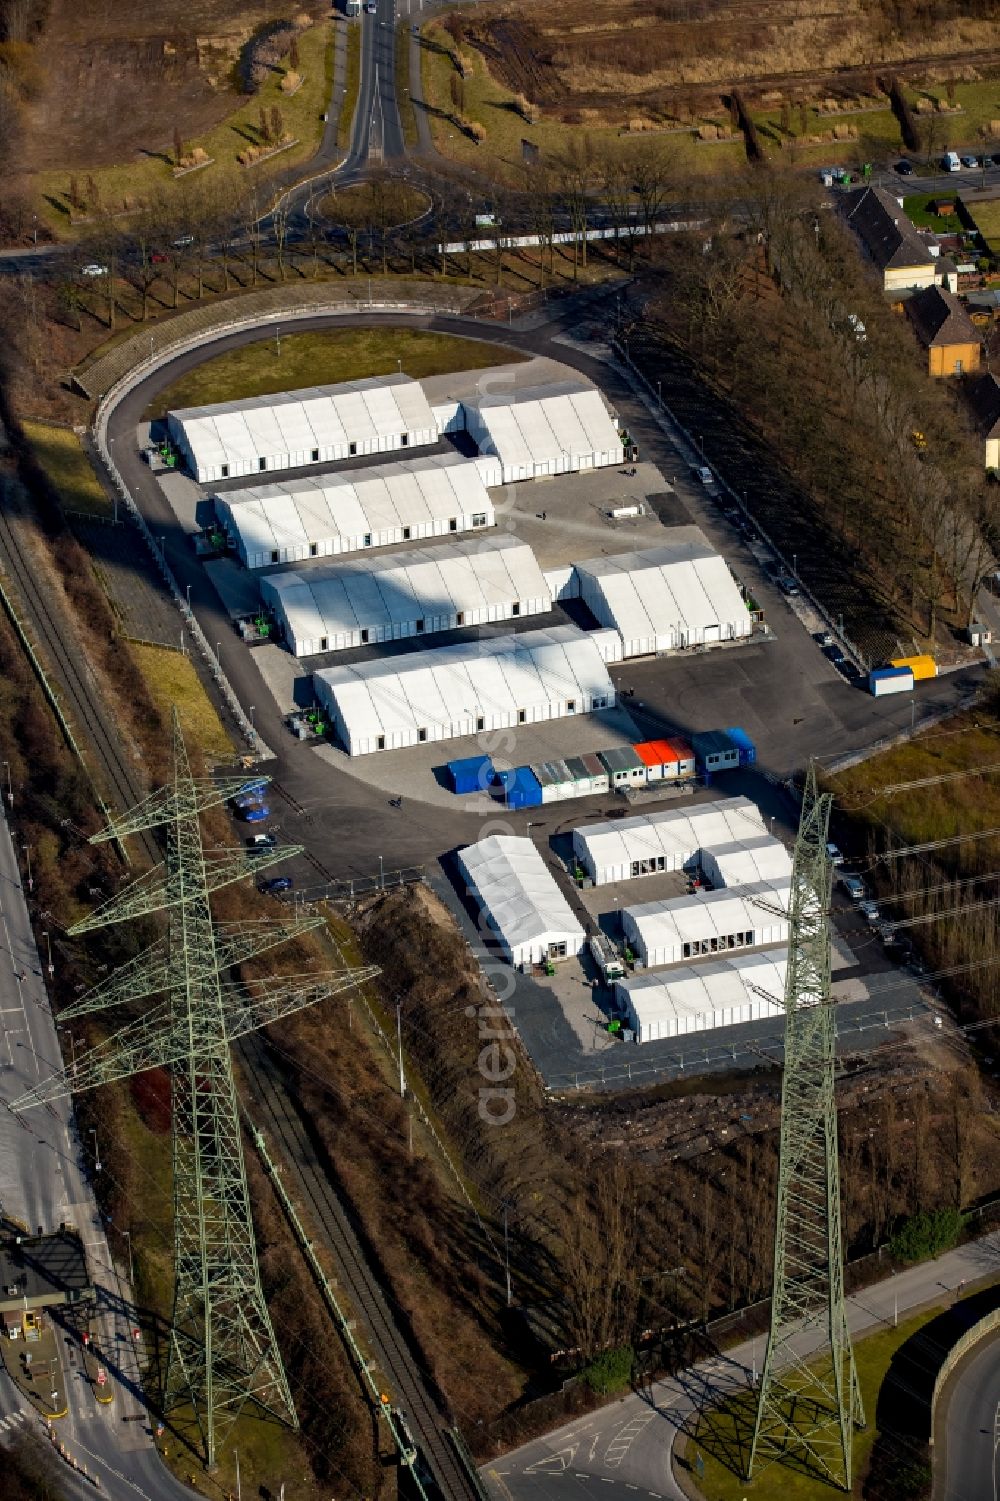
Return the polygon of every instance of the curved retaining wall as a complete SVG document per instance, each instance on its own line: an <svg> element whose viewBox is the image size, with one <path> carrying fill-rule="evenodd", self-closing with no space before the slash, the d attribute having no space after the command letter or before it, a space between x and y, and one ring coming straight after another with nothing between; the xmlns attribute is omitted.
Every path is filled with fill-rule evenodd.
<svg viewBox="0 0 1000 1501"><path fill-rule="evenodd" d="M935 1382L931 1399L930 1430L929 1442L932 1447L934 1443L934 1428L937 1402L947 1380L964 1358L979 1343L1000 1328L1000 1307L986 1315L957 1340L942 1363Z"/></svg>

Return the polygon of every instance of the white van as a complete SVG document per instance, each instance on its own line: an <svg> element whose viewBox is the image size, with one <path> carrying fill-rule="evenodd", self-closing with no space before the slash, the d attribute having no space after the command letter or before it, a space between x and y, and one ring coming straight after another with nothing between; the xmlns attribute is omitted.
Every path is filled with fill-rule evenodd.
<svg viewBox="0 0 1000 1501"><path fill-rule="evenodd" d="M941 165L947 172L957 172L961 170L961 163L959 155L953 151L947 151L943 156Z"/></svg>

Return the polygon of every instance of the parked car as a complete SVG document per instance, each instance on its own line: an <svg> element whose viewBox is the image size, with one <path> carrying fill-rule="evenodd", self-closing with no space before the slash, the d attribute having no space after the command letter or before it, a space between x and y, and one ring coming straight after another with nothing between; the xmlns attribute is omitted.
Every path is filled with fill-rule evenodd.
<svg viewBox="0 0 1000 1501"><path fill-rule="evenodd" d="M786 596L797 596L801 593L797 581L789 575L780 575L776 580L779 587Z"/></svg>
<svg viewBox="0 0 1000 1501"><path fill-rule="evenodd" d="M874 927L879 920L879 908L877 903L867 899L859 902L858 909L870 926Z"/></svg>
<svg viewBox="0 0 1000 1501"><path fill-rule="evenodd" d="M262 883L260 890L266 894L277 894L285 892L289 890L293 887L293 879L288 876L278 876L270 879Z"/></svg>
<svg viewBox="0 0 1000 1501"><path fill-rule="evenodd" d="M826 853L831 862L836 867L843 865L843 855L836 843L832 842L826 842Z"/></svg>
<svg viewBox="0 0 1000 1501"><path fill-rule="evenodd" d="M840 647L834 643L823 647L823 654L830 660L832 664L839 667L846 659Z"/></svg>
<svg viewBox="0 0 1000 1501"><path fill-rule="evenodd" d="M824 648L833 646L835 643L835 639L831 632L825 631L818 634L817 639Z"/></svg>
<svg viewBox="0 0 1000 1501"><path fill-rule="evenodd" d="M861 671L851 659L844 657L835 663L836 668L847 681L855 682L864 676Z"/></svg>
<svg viewBox="0 0 1000 1501"><path fill-rule="evenodd" d="M233 807L238 812L242 812L254 807L261 806L264 801L264 797L263 793L251 793L253 794L239 796L233 800Z"/></svg>
<svg viewBox="0 0 1000 1501"><path fill-rule="evenodd" d="M366 0L365 8L366 14L373 15L377 14L377 0Z"/></svg>
<svg viewBox="0 0 1000 1501"><path fill-rule="evenodd" d="M864 882L858 875L842 871L839 877L839 883L841 888L852 901L859 903L865 900L867 896L867 892Z"/></svg>
<svg viewBox="0 0 1000 1501"><path fill-rule="evenodd" d="M703 465L701 466L696 466L694 470L695 477L705 486L714 486L715 482L714 475L709 467Z"/></svg>
<svg viewBox="0 0 1000 1501"><path fill-rule="evenodd" d="M961 156L961 163L964 168L972 170L978 168L979 162L975 156L971 155Z"/></svg>
<svg viewBox="0 0 1000 1501"><path fill-rule="evenodd" d="M246 840L247 848L252 850L269 849L275 847L277 843L277 837L275 833L271 832L259 833L251 836Z"/></svg>
<svg viewBox="0 0 1000 1501"><path fill-rule="evenodd" d="M108 275L108 268L98 263L88 263L82 267L80 273L82 276L95 278Z"/></svg>
<svg viewBox="0 0 1000 1501"><path fill-rule="evenodd" d="M240 816L244 822L251 823L264 822L270 815L270 808L266 805L261 804L240 810Z"/></svg>
<svg viewBox="0 0 1000 1501"><path fill-rule="evenodd" d="M908 176L913 174L914 170L912 163L905 159L901 159L896 164L894 169L896 173L902 176Z"/></svg>
<svg viewBox="0 0 1000 1501"><path fill-rule="evenodd" d="M952 151L947 151L941 159L941 165L944 170L950 172L956 172L961 170L961 162L958 154Z"/></svg>
<svg viewBox="0 0 1000 1501"><path fill-rule="evenodd" d="M992 164L996 167L1000 167L1000 154L995 154L992 158Z"/></svg>
<svg viewBox="0 0 1000 1501"><path fill-rule="evenodd" d="M173 241L173 247L179 249L188 247L194 243L194 235L184 235Z"/></svg>

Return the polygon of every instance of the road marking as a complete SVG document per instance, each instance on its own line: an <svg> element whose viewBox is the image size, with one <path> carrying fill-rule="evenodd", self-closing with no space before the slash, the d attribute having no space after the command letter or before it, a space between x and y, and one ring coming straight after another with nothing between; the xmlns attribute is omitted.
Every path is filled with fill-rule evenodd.
<svg viewBox="0 0 1000 1501"><path fill-rule="evenodd" d="M565 1448L555 1452L535 1462L527 1467L524 1473L564 1472L575 1457L579 1444L573 1444Z"/></svg>

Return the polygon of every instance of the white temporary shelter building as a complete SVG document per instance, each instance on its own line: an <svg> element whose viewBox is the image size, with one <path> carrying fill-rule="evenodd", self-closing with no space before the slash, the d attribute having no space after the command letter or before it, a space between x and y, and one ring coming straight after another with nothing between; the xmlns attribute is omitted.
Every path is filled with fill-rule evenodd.
<svg viewBox="0 0 1000 1501"><path fill-rule="evenodd" d="M450 452L319 476L305 476L255 488L231 490L213 499L218 520L232 538L246 568L257 569L319 557L330 557L435 537L445 537L495 525L494 509L478 462Z"/></svg>
<svg viewBox="0 0 1000 1501"><path fill-rule="evenodd" d="M646 815L582 826L573 830L573 852L596 886L665 871L678 871L704 860L704 851L717 845L728 847L766 835L764 820L757 805L743 796L697 804L683 809L670 809Z"/></svg>
<svg viewBox="0 0 1000 1501"><path fill-rule="evenodd" d="M448 646L392 658L322 669L313 674L314 691L333 722L344 746L351 755L368 754L610 708L616 703L615 688L591 635L570 624Z"/></svg>
<svg viewBox="0 0 1000 1501"><path fill-rule="evenodd" d="M682 963L700 957L787 942L789 930L787 917L790 883L773 886L763 883L732 890L716 890L625 908L621 914L627 942L646 968Z"/></svg>
<svg viewBox="0 0 1000 1501"><path fill-rule="evenodd" d="M512 536L480 539L268 575L261 580L261 596L281 625L287 645L296 657L300 657L545 613L552 605L531 547Z"/></svg>
<svg viewBox="0 0 1000 1501"><path fill-rule="evenodd" d="M472 396L463 400L466 428L482 453L494 455L500 460L504 484L573 471L592 469L624 462L621 437L598 389L578 382L561 382Z"/></svg>
<svg viewBox="0 0 1000 1501"><path fill-rule="evenodd" d="M765 832L755 837L718 845L710 845L702 849L700 862L703 871L714 887L731 888L763 882L774 885L791 882L792 858L783 843Z"/></svg>
<svg viewBox="0 0 1000 1501"><path fill-rule="evenodd" d="M213 483L219 480L434 444L440 438L433 415L419 382L401 373L248 398L168 412L168 432L199 483Z"/></svg>
<svg viewBox="0 0 1000 1501"><path fill-rule="evenodd" d="M681 1037L718 1028L784 1016L783 998L787 965L787 948L742 955L677 968L665 973L642 973L616 983L614 994L637 1043Z"/></svg>
<svg viewBox="0 0 1000 1501"><path fill-rule="evenodd" d="M601 625L616 628L621 633L625 658L750 637L753 623L738 586L723 558L712 548L699 527L685 526L671 529L666 544L651 550L594 558L575 565L581 597Z"/></svg>
<svg viewBox="0 0 1000 1501"><path fill-rule="evenodd" d="M587 937L531 839L494 835L461 850L457 858L473 895L481 906L487 922L511 964L520 968L581 953Z"/></svg>

